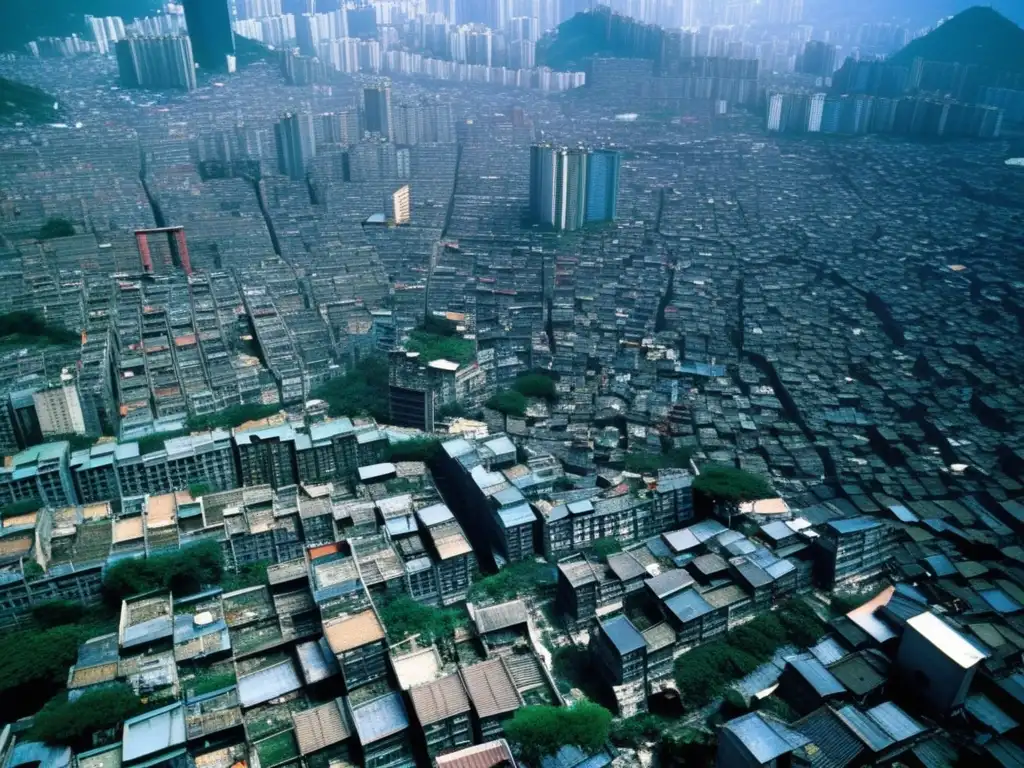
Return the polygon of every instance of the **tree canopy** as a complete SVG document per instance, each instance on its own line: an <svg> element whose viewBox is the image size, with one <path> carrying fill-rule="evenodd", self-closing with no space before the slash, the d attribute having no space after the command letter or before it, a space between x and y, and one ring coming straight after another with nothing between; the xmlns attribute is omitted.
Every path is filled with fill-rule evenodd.
<svg viewBox="0 0 1024 768"><path fill-rule="evenodd" d="M0 636L0 722L11 722L34 712L48 699L63 688L67 678L68 667L76 661L79 644L97 631L96 627L78 623L41 630L23 630Z"/></svg>
<svg viewBox="0 0 1024 768"><path fill-rule="evenodd" d="M235 406L209 414L192 416L187 421L188 429L195 431L203 431L217 428L228 429L236 428L247 422L263 419L280 412L280 405L245 404Z"/></svg>
<svg viewBox="0 0 1024 768"><path fill-rule="evenodd" d="M402 595L384 602L380 607L381 620L387 629L389 639L393 644L413 635L419 635L421 645L444 644L452 640L455 629L465 623L464 612L453 608L436 608L427 606L406 595Z"/></svg>
<svg viewBox="0 0 1024 768"><path fill-rule="evenodd" d="M642 474L655 474L659 469L674 468L688 469L692 451L687 448L677 448L665 453L637 452L628 454L625 461L625 467L627 471Z"/></svg>
<svg viewBox="0 0 1024 768"><path fill-rule="evenodd" d="M506 415L521 416L525 414L528 403L527 398L517 391L511 390L506 390L491 396L485 405Z"/></svg>
<svg viewBox="0 0 1024 768"><path fill-rule="evenodd" d="M423 362L427 363L437 360L444 359L464 365L473 361L476 356L476 350L474 342L455 336L443 335L421 328L412 331L405 346L407 351L419 353Z"/></svg>
<svg viewBox="0 0 1024 768"><path fill-rule="evenodd" d="M0 520L16 517L34 512L40 509L43 505L42 499L36 498L25 499L10 503L0 507Z"/></svg>
<svg viewBox="0 0 1024 768"><path fill-rule="evenodd" d="M529 373L517 377L513 384L513 389L528 398L539 398L551 402L557 399L556 384L553 378L543 373Z"/></svg>
<svg viewBox="0 0 1024 768"><path fill-rule="evenodd" d="M428 437L397 441L389 445L388 458L389 462L418 461L427 462L436 457L441 450L441 442L436 438Z"/></svg>
<svg viewBox="0 0 1024 768"><path fill-rule="evenodd" d="M102 588L109 601L118 603L126 597L154 590L170 590L178 594L186 595L199 591L204 587L219 582L223 572L221 551L218 543L214 541L203 541L178 550L145 558L131 558L118 561L105 572Z"/></svg>
<svg viewBox="0 0 1024 768"><path fill-rule="evenodd" d="M45 240L66 237L74 235L75 231L73 223L65 218L54 217L49 219L41 226L38 236L38 240Z"/></svg>
<svg viewBox="0 0 1024 768"><path fill-rule="evenodd" d="M724 465L709 465L701 468L700 475L693 481L693 489L713 501L733 504L773 497L775 493L770 484L764 478L744 470Z"/></svg>
<svg viewBox="0 0 1024 768"><path fill-rule="evenodd" d="M325 400L328 404L330 416L370 416L381 422L387 422L390 418L388 395L388 363L386 357L375 355L363 359L341 377L333 378L316 388L312 393L313 397Z"/></svg>
<svg viewBox="0 0 1024 768"><path fill-rule="evenodd" d="M15 311L0 315L0 342L7 342L19 340L30 340L36 343L64 345L80 344L80 334L59 326L47 323L41 316L34 312L22 311Z"/></svg>
<svg viewBox="0 0 1024 768"><path fill-rule="evenodd" d="M545 705L521 707L505 727L506 737L516 746L524 760L535 767L543 758L556 754L563 746L576 746L586 753L591 754L601 749L607 741L612 718L611 714L607 709L584 699L567 708Z"/></svg>
<svg viewBox="0 0 1024 768"><path fill-rule="evenodd" d="M726 637L697 647L677 660L674 671L676 681L684 706L692 709L703 706L722 693L725 687L734 680L748 674L772 657L777 648L787 643L805 647L817 641L824 628L822 623L806 603L794 598L774 612L760 615L752 621L728 633Z"/></svg>
<svg viewBox="0 0 1024 768"><path fill-rule="evenodd" d="M44 705L35 717L29 737L42 742L82 748L90 746L92 735L120 725L123 721L143 711L144 706L129 685L121 683L87 691L74 701L69 701L66 693L59 694Z"/></svg>
<svg viewBox="0 0 1024 768"><path fill-rule="evenodd" d="M493 575L475 579L470 594L472 600L486 600L494 602L509 600L538 588L553 585L555 581L554 567L532 560L525 560L509 564Z"/></svg>

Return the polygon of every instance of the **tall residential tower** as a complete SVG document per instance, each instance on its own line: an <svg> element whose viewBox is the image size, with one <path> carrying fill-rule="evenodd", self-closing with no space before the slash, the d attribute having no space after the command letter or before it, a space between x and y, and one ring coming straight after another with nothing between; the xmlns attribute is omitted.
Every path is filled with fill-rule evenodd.
<svg viewBox="0 0 1024 768"><path fill-rule="evenodd" d="M228 0L182 0L186 23L196 64L201 68L214 71L231 70L235 51L231 13Z"/></svg>

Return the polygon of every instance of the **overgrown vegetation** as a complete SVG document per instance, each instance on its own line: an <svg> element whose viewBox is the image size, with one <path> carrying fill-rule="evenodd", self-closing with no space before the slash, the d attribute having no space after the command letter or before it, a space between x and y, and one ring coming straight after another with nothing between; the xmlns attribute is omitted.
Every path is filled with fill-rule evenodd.
<svg viewBox="0 0 1024 768"><path fill-rule="evenodd" d="M74 226L72 222L64 218L56 217L51 217L41 227L38 236L38 240L47 240L71 236L75 234Z"/></svg>
<svg viewBox="0 0 1024 768"><path fill-rule="evenodd" d="M693 482L695 507L701 512L707 512L719 507L731 513L743 502L769 498L776 495L770 484L763 477L734 467L723 465L707 465L700 468L700 474Z"/></svg>
<svg viewBox="0 0 1024 768"><path fill-rule="evenodd" d="M563 22L553 31L545 35L538 43L536 53L537 65L550 67L557 70L569 70L582 68L586 59L595 56L602 56L618 58L654 58L656 51L643 44L649 36L641 23L627 17L612 13L610 8L600 7L585 12L581 12Z"/></svg>
<svg viewBox="0 0 1024 768"><path fill-rule="evenodd" d="M18 631L0 636L0 722L11 722L35 712L49 699L64 688L69 666L75 663L79 644L90 637L100 634L105 628L86 623L76 623L40 630L32 629Z"/></svg>
<svg viewBox="0 0 1024 768"><path fill-rule="evenodd" d="M163 432L150 435L138 439L139 452L142 455L153 453L164 449L164 443L168 440L178 437L186 436L189 433L185 430L176 430L178 431Z"/></svg>
<svg viewBox="0 0 1024 768"><path fill-rule="evenodd" d="M509 564L493 575L475 579L470 592L470 599L474 601L485 601L500 602L510 600L536 589L552 586L555 582L554 567L532 560L527 560Z"/></svg>
<svg viewBox="0 0 1024 768"><path fill-rule="evenodd" d="M241 566L236 572L224 571L220 584L224 592L230 592L251 587L264 585L268 583L267 568L271 564L269 560L261 560Z"/></svg>
<svg viewBox="0 0 1024 768"><path fill-rule="evenodd" d="M541 706L529 706L518 709L512 719L505 725L505 735L517 748L524 761L531 765L539 765L543 758L555 754L563 747L569 745L576 746L589 755L596 752L607 742L612 716L607 709L588 701L580 701L569 707Z"/></svg>
<svg viewBox="0 0 1024 768"><path fill-rule="evenodd" d="M723 693L729 683L746 675L771 658L780 645L791 643L804 648L815 642L824 630L822 623L806 603L795 598L773 613L765 614L732 631L724 638L698 647L677 659L674 670L676 682L684 705L690 710L702 707Z"/></svg>
<svg viewBox="0 0 1024 768"><path fill-rule="evenodd" d="M635 749L660 737L667 724L663 718L649 713L641 713L631 717L617 719L612 723L609 736L612 743L617 746Z"/></svg>
<svg viewBox="0 0 1024 768"><path fill-rule="evenodd" d="M81 603L64 600L54 600L34 605L31 610L32 617L42 628L47 629L77 623L85 617L86 613L85 609Z"/></svg>
<svg viewBox="0 0 1024 768"><path fill-rule="evenodd" d="M47 702L35 717L29 738L50 744L65 745L80 749L88 748L91 744L92 735L120 725L123 721L144 711L144 706L129 685L121 682L86 692L73 702L69 701L65 692Z"/></svg>
<svg viewBox="0 0 1024 768"><path fill-rule="evenodd" d="M131 558L118 561L106 571L103 582L104 595L111 603L118 603L127 597L154 590L169 590L182 596L200 591L203 587L220 582L223 571L221 552L218 542L203 541L179 550L142 559Z"/></svg>
<svg viewBox="0 0 1024 768"><path fill-rule="evenodd" d="M428 462L438 456L441 450L441 441L431 437L424 437L393 442L389 446L387 461L392 462L415 461Z"/></svg>
<svg viewBox="0 0 1024 768"><path fill-rule="evenodd" d="M69 442L69 448L72 452L80 450L91 449L100 438L96 435L68 433L51 437L46 439L47 442Z"/></svg>
<svg viewBox="0 0 1024 768"><path fill-rule="evenodd" d="M628 454L625 461L625 470L639 474L656 474L659 469L676 468L688 469L693 450L686 448L677 448L668 452L660 453L641 452Z"/></svg>
<svg viewBox="0 0 1024 768"><path fill-rule="evenodd" d="M247 422L263 419L272 416L280 411L280 405L243 404L231 407L211 414L192 416L187 420L187 426L190 431L205 431L219 428L224 429L232 429L238 427Z"/></svg>
<svg viewBox="0 0 1024 768"><path fill-rule="evenodd" d="M470 363L475 359L476 353L475 345L472 341L464 339L456 335L444 335L422 328L412 330L405 346L407 351L420 353L422 362L427 363L441 359L451 361L463 365Z"/></svg>
<svg viewBox="0 0 1024 768"><path fill-rule="evenodd" d="M622 551L622 545L620 541L613 537L606 537L594 541L591 546L591 550L595 556L603 560L607 560L608 556Z"/></svg>
<svg viewBox="0 0 1024 768"><path fill-rule="evenodd" d="M418 636L420 646L436 645L444 658L453 658L455 644L454 637L456 629L466 624L465 611L453 608L435 608L427 606L404 594L382 603L380 610L381 619L387 630L389 642L395 643L412 636Z"/></svg>
<svg viewBox="0 0 1024 768"><path fill-rule="evenodd" d="M10 503L0 507L0 520L21 516L35 512L43 506L42 500L38 498L31 498Z"/></svg>
<svg viewBox="0 0 1024 768"><path fill-rule="evenodd" d="M528 398L537 398L552 402L557 399L556 382L552 377L542 373L529 373L517 377L513 384L513 389Z"/></svg>
<svg viewBox="0 0 1024 768"><path fill-rule="evenodd" d="M0 344L27 343L58 345L80 345L80 334L57 325L47 323L41 316L34 312L20 311L15 311L0 315Z"/></svg>
<svg viewBox="0 0 1024 768"><path fill-rule="evenodd" d="M343 376L329 380L315 389L311 396L327 401L331 416L369 416L381 422L388 422L390 417L388 398L388 365L386 357L375 355L363 359Z"/></svg>
<svg viewBox="0 0 1024 768"><path fill-rule="evenodd" d="M494 395L486 401L486 406L507 415L520 416L525 414L528 403L527 398L517 391L511 390L505 390Z"/></svg>
<svg viewBox="0 0 1024 768"><path fill-rule="evenodd" d="M194 483L189 486L188 490L190 495L194 500L200 498L213 492L213 489L207 483Z"/></svg>
<svg viewBox="0 0 1024 768"><path fill-rule="evenodd" d="M53 96L26 84L0 77L0 123L11 123L19 121L34 122L48 122L59 119L61 112L53 107L56 101ZM21 4L9 4L4 11L12 13L21 8ZM0 27L0 37L4 34L2 30L11 24L5 24ZM47 14L34 14L49 16Z"/></svg>

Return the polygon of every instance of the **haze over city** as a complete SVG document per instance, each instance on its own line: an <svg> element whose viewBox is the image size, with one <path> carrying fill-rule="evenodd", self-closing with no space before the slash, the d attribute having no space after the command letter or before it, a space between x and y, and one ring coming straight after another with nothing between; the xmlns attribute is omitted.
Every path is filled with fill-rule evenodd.
<svg viewBox="0 0 1024 768"><path fill-rule="evenodd" d="M0 768L655 768L1024 766L1024 29L1024 4L946 0L287 0L7 0L0 16Z"/></svg>

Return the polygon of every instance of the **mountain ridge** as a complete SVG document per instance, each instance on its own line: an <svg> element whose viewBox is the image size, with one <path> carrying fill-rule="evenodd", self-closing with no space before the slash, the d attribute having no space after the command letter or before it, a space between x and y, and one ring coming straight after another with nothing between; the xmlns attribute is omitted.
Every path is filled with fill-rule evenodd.
<svg viewBox="0 0 1024 768"><path fill-rule="evenodd" d="M912 41L887 60L893 64L910 66L915 58L933 61L973 65L999 71L1024 73L1024 30L1009 19L990 7L975 6L960 13L937 27L926 35Z"/></svg>

